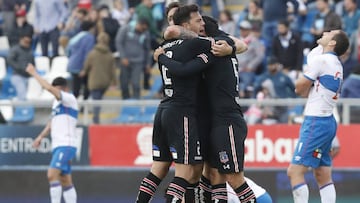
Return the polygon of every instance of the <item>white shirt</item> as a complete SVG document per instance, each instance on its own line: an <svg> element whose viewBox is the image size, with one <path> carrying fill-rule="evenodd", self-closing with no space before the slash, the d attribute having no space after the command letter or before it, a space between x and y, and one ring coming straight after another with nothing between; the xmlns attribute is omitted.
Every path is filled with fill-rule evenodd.
<svg viewBox="0 0 360 203"><path fill-rule="evenodd" d="M258 185L250 179L246 177L244 177L246 182L253 191L255 195L256 198L258 198L262 195L266 193L266 190L260 186ZM226 185L227 183L228 199L228 203L240 203L240 201L239 199L232 188L227 182Z"/></svg>
<svg viewBox="0 0 360 203"><path fill-rule="evenodd" d="M78 113L78 106L77 101L74 95L66 92L61 91L61 99L53 102L52 110L51 131L52 145L52 149L61 146L69 146L76 147L79 139L75 132L76 128Z"/></svg>
<svg viewBox="0 0 360 203"><path fill-rule="evenodd" d="M304 76L308 79L314 82L314 86L310 90L307 102L305 107L304 114L305 116L309 116L326 117L332 115L337 102L339 97L341 86L343 79L343 68L339 59L334 53L323 53L323 49L320 45L311 51L307 57L308 65L304 72Z"/></svg>

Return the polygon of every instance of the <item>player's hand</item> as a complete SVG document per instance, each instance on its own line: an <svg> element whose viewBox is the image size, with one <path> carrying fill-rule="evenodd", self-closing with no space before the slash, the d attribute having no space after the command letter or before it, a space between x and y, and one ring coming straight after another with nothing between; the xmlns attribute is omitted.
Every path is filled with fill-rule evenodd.
<svg viewBox="0 0 360 203"><path fill-rule="evenodd" d="M158 48L154 51L153 57L155 61L159 61L158 60L159 55L166 53L165 52L163 48L160 47Z"/></svg>
<svg viewBox="0 0 360 203"><path fill-rule="evenodd" d="M37 72L34 66L32 65L34 64L29 63L26 68L26 72L30 74L32 76L36 74Z"/></svg>
<svg viewBox="0 0 360 203"><path fill-rule="evenodd" d="M232 47L224 40L221 40L217 41L214 45L213 43L211 52L216 56L226 56L231 54L232 52Z"/></svg>
<svg viewBox="0 0 360 203"><path fill-rule="evenodd" d="M40 145L42 137L40 136L38 136L34 141L32 145L33 148L38 148Z"/></svg>

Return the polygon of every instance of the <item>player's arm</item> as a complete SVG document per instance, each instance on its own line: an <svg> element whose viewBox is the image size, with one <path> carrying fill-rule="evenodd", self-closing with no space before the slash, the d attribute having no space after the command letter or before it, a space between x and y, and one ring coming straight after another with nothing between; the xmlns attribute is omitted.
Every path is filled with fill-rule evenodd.
<svg viewBox="0 0 360 203"><path fill-rule="evenodd" d="M308 77L304 76L306 75L301 75L299 79L296 81L295 86L295 93L300 96L305 98L308 97L309 92L312 86L314 81Z"/></svg>
<svg viewBox="0 0 360 203"><path fill-rule="evenodd" d="M60 100L61 98L61 91L53 86L40 76L37 72L35 68L32 64L28 64L26 71L38 81L43 88L47 90L54 95L57 100Z"/></svg>
<svg viewBox="0 0 360 203"><path fill-rule="evenodd" d="M50 120L45 127L37 137L34 141L32 145L34 148L38 148L40 144L42 139L50 134L51 126L51 120Z"/></svg>
<svg viewBox="0 0 360 203"><path fill-rule="evenodd" d="M177 25L171 25L166 28L164 32L164 38L165 40L178 39L192 39L198 37L198 33L197 35L196 33L184 28L184 27Z"/></svg>
<svg viewBox="0 0 360 203"><path fill-rule="evenodd" d="M178 76L185 76L194 74L199 72L203 70L211 64L214 60L214 56L213 56L209 53L205 54L205 53L200 54L195 58L188 62L184 63L179 62L172 59L166 56L163 49L162 48L158 48L154 53L154 60L159 62L166 67L171 74Z"/></svg>

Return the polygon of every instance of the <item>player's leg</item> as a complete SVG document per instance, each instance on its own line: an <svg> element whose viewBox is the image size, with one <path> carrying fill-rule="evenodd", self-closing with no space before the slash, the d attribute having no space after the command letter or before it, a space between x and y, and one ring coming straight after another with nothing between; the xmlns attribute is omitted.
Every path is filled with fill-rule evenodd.
<svg viewBox="0 0 360 203"><path fill-rule="evenodd" d="M244 160L244 155L245 149L244 142L247 135L247 128L245 120L239 115L235 114L230 116L226 119L218 119L218 125L214 127L212 133L211 137L212 141L212 146L216 149L217 155L216 166L220 174L224 174L228 183L232 187L239 198L241 202L246 202L252 203L256 202L254 193L247 183L245 182L243 170ZM225 187L226 190L226 184Z"/></svg>
<svg viewBox="0 0 360 203"><path fill-rule="evenodd" d="M336 192L335 187L332 180L331 175L331 167L330 167L323 166L316 169L314 169L314 176L317 181L320 190L321 202L324 203L335 203L336 201Z"/></svg>
<svg viewBox="0 0 360 203"><path fill-rule="evenodd" d="M211 167L209 163L208 162L204 162L204 165L202 175L199 182L198 193L198 199L200 203L211 203L212 201L212 187L210 179L211 179Z"/></svg>
<svg viewBox="0 0 360 203"><path fill-rule="evenodd" d="M187 188L197 184L200 178L202 169L203 159L201 155L201 151L196 118L193 112L182 111L176 108L172 109L167 109L165 115L167 116L162 120L166 122L162 125L167 127L167 137L169 141L170 151L175 163L175 176L170 183L166 193L166 198L167 202L181 202Z"/></svg>
<svg viewBox="0 0 360 203"><path fill-rule="evenodd" d="M49 188L51 203L59 203L61 202L62 192L62 188L60 180L60 176L61 172L60 170L55 168L51 168L51 164L50 167L47 172L48 182L49 180L50 190Z"/></svg>
<svg viewBox="0 0 360 203"><path fill-rule="evenodd" d="M77 193L74 185L72 181L72 178L71 174L66 174L61 176L61 182L63 189L63 196L66 203L76 203L77 201Z"/></svg>
<svg viewBox="0 0 360 203"><path fill-rule="evenodd" d="M212 191L211 192L211 199L214 203L214 201L221 203L224 202L224 203L228 202L226 179L226 175L224 174L220 174L217 168L213 168L211 166L209 170L210 172L210 179Z"/></svg>
<svg viewBox="0 0 360 203"><path fill-rule="evenodd" d="M304 174L308 171L308 167L306 167L302 165L294 164L290 164L290 165L287 170L287 175L289 176L294 200L294 203L299 203L308 202L309 196L309 190L308 186L305 181L304 176Z"/></svg>
<svg viewBox="0 0 360 203"><path fill-rule="evenodd" d="M151 199L155 193L158 186L161 182L163 178L167 175L169 168L172 162L172 159L166 139L166 135L162 129L161 120L163 109L159 107L155 115L154 122L152 142L153 146L153 163L150 172L143 179L140 184L139 190L136 202L139 203L148 203Z"/></svg>

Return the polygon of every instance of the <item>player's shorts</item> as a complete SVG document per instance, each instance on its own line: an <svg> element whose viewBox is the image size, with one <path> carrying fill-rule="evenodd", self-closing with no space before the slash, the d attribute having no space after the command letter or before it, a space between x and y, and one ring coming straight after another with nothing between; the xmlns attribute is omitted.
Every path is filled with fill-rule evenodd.
<svg viewBox="0 0 360 203"><path fill-rule="evenodd" d="M300 130L300 137L296 147L292 161L293 164L303 165L308 167L317 168L320 166L331 166L331 162L332 163L330 154L331 146L332 141L336 134L337 126L336 120L333 116L323 117L306 116Z"/></svg>
<svg viewBox="0 0 360 203"><path fill-rule="evenodd" d="M59 169L63 175L70 174L71 172L71 161L76 155L76 149L75 147L63 146L62 147L58 147L54 149L52 153L52 157L50 165L50 169L51 168Z"/></svg>
<svg viewBox="0 0 360 203"><path fill-rule="evenodd" d="M186 164L193 164L202 163L203 159L200 150L201 150L198 132L196 114L190 111L179 108L165 108L159 107L155 116L154 122L153 139L153 161L174 161L175 163Z"/></svg>
<svg viewBox="0 0 360 203"><path fill-rule="evenodd" d="M245 149L244 144L247 134L247 126L245 121L240 114L228 114L228 115L215 118L212 124L212 129L210 137L211 141L211 157L209 161L211 166L218 169L220 173L232 173L239 172L243 171L244 159L244 153Z"/></svg>

